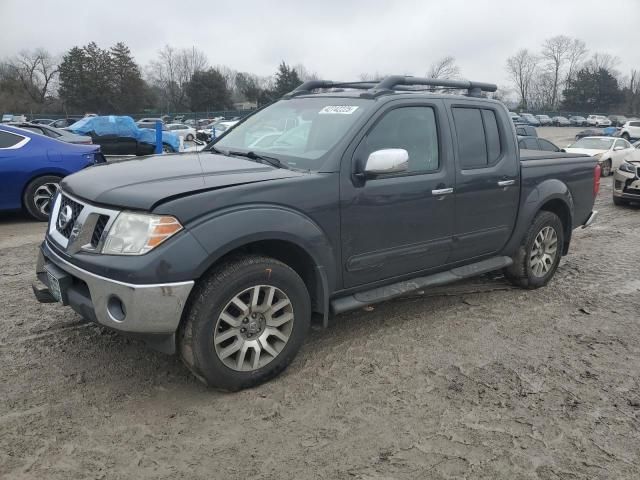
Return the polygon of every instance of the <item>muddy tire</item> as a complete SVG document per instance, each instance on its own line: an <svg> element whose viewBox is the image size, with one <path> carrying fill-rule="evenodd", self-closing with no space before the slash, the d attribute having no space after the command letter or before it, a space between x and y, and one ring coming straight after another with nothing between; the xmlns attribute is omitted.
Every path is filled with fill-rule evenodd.
<svg viewBox="0 0 640 480"><path fill-rule="evenodd" d="M546 211L540 211L536 216L513 260L513 264L504 271L506 278L513 284L522 288L535 289L546 285L551 279L555 273L559 264L564 244L564 232L562 223L556 214Z"/></svg>
<svg viewBox="0 0 640 480"><path fill-rule="evenodd" d="M255 386L271 379L283 371L291 362L303 343L310 325L311 311L309 294L303 281L295 271L280 261L265 256L244 256L230 260L212 271L196 286L178 335L180 355L187 367L202 381L209 386L228 391L235 391Z"/></svg>
<svg viewBox="0 0 640 480"><path fill-rule="evenodd" d="M23 195L23 205L28 214L37 220L42 221L47 221L53 204L52 200L58 188L58 186L62 178L58 176L51 175L47 175L36 178L27 185Z"/></svg>

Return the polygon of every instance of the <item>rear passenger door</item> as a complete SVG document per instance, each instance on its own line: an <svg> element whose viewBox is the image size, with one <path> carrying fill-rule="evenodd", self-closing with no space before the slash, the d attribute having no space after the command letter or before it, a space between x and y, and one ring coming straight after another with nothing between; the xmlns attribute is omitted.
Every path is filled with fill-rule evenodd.
<svg viewBox="0 0 640 480"><path fill-rule="evenodd" d="M453 126L456 157L455 218L451 261L461 261L498 253L508 241L514 226L519 205L520 169L517 152L517 145L514 141L511 128L507 129L505 121L506 113L496 104L468 102L457 104L452 101L450 113Z"/></svg>

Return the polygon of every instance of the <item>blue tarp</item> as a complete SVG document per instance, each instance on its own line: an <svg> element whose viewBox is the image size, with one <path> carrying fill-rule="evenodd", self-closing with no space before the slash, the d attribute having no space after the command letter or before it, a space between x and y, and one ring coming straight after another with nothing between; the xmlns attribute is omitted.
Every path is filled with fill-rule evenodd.
<svg viewBox="0 0 640 480"><path fill-rule="evenodd" d="M105 116L87 117L82 119L67 128L77 134L88 134L93 131L97 136L110 135L117 135L122 137L133 138L141 142L155 145L156 141L156 137L155 130L146 128L142 129L138 127L133 119L128 116ZM178 136L172 133L162 131L162 137L163 143L169 144L177 153L179 150L179 140Z"/></svg>

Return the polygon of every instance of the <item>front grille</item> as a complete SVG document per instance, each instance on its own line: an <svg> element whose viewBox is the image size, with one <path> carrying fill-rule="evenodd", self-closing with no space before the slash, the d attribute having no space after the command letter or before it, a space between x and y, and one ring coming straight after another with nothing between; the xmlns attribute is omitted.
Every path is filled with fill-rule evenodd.
<svg viewBox="0 0 640 480"><path fill-rule="evenodd" d="M106 226L110 218L109 216L105 215L99 215L98 219L95 226L91 239L91 246L95 249L99 243Z"/></svg>
<svg viewBox="0 0 640 480"><path fill-rule="evenodd" d="M56 221L56 227L61 234L66 238L69 239L75 223L83 208L83 205L63 195L62 194L58 218ZM71 209L71 218L63 228L60 228L60 218L66 206L69 206Z"/></svg>

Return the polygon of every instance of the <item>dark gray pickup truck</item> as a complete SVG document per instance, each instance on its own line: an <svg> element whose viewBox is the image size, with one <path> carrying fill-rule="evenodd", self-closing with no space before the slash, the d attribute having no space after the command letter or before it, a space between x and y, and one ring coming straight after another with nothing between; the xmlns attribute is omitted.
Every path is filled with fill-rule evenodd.
<svg viewBox="0 0 640 480"><path fill-rule="evenodd" d="M217 388L236 390L258 384L280 373L296 356L314 316L326 326L329 316L400 296L409 292L496 270L524 289L547 285L569 248L573 229L590 224L596 214L592 210L599 185L599 168L592 157L519 151L515 131L505 106L484 97L482 91L495 91L495 85L391 76L378 83L311 81L245 119L200 152L149 157L93 167L65 178L55 199L46 237L40 248L34 292L40 301L58 301L100 325L139 336L163 352L178 353L196 377ZM436 88L467 89L465 96L440 93Z"/></svg>

